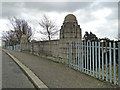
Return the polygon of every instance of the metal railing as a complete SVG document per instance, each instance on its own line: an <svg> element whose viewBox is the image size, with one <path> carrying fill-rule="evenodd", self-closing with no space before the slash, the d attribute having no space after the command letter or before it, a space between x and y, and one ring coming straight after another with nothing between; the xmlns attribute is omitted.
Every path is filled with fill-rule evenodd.
<svg viewBox="0 0 120 90"><path fill-rule="evenodd" d="M120 48L118 45L118 42L85 42L87 41L83 42L71 42L70 40L69 45L69 67L70 67L85 73L96 78L103 79L101 80L110 81L108 82L115 84L113 85L118 85L118 81L119 83L120 81L120 75L119 76L118 73L119 71L119 75L120 74L120 70L118 71L118 65L120 69L120 67L120 66L118 62L118 58L120 51L118 50L118 46ZM120 87L120 82L119 84ZM117 52L119 51L119 53ZM119 77L119 81L118 80ZM120 63L120 60L119 61Z"/></svg>
<svg viewBox="0 0 120 90"><path fill-rule="evenodd" d="M18 44L19 45L8 46L4 47L9 50L20 51L20 45Z"/></svg>

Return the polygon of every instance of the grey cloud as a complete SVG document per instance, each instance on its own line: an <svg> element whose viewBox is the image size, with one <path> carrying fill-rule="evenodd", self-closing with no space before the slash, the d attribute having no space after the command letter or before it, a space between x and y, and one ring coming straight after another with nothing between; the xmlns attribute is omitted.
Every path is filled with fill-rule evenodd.
<svg viewBox="0 0 120 90"><path fill-rule="evenodd" d="M107 20L111 20L118 19L118 11L119 10L115 9L111 11L113 12L108 16L106 18Z"/></svg>
<svg viewBox="0 0 120 90"><path fill-rule="evenodd" d="M81 23L91 22L92 21L96 19L96 17L92 16L90 11L85 12L87 11L85 10L83 10L83 11L79 13L78 21Z"/></svg>
<svg viewBox="0 0 120 90"><path fill-rule="evenodd" d="M81 14L85 15L83 17L83 19L79 20L84 23L84 22L88 22L98 19L91 15L93 14L90 13L97 11L97 10L101 10L105 8L107 8L111 9L112 13L111 11L110 15L105 18L108 22L112 20L118 19L118 8L117 10L118 6L117 7L118 3L116 2L98 2L100 3L94 2L96 3L92 3L91 6L88 7L83 10L85 11ZM107 13L107 12L106 11L106 13Z"/></svg>
<svg viewBox="0 0 120 90"><path fill-rule="evenodd" d="M30 3L31 2L27 2L26 4L25 2L25 6L26 8L37 9L41 11L54 11L61 12L68 11L72 12L78 9L83 9L90 6L91 2L42 2L38 3L34 2Z"/></svg>
<svg viewBox="0 0 120 90"><path fill-rule="evenodd" d="M101 5L109 8L113 8L117 6L118 6L118 2L101 2Z"/></svg>
<svg viewBox="0 0 120 90"><path fill-rule="evenodd" d="M71 13L76 11L78 10L82 10L82 12L80 12L77 18L79 22L84 24L85 22L89 22L97 19L95 17L91 15L91 12L94 12L98 10L102 9L106 7L106 8L110 8L112 11L112 13L107 17L106 18L107 22L108 22L114 19L117 19L117 3L115 2L99 2L98 4L95 2L58 2L60 3L56 2L30 2L20 3L16 2L18 3L10 2L4 2L6 3L2 3L2 14L3 18L6 18L12 16L12 17L14 16L18 16L22 13L25 12L23 13L31 14L33 15L42 12L40 11L49 12L54 11L62 13L60 12L71 12ZM99 34L99 32L103 33L105 33L101 31L101 29L102 28L98 28ZM103 28L105 29L106 29L108 28ZM112 28L113 30L115 29L113 28ZM102 30L104 31L103 29Z"/></svg>
<svg viewBox="0 0 120 90"><path fill-rule="evenodd" d="M93 11L97 11L95 10L101 9L107 7L105 8L109 8L113 9L117 7L118 3L116 2L94 2L94 3L90 5L92 6L88 9L91 11L92 10Z"/></svg>
<svg viewBox="0 0 120 90"><path fill-rule="evenodd" d="M3 18L9 17L12 16L17 16L24 12L27 13L29 12L29 14L32 13L36 13L42 11L51 12L49 11L64 12L73 12L79 9L86 11L84 13L80 13L80 14L84 14L86 17L84 21L87 21L85 20L89 21L89 19L92 20L95 18L90 14L93 10L94 11L98 9L101 9L105 7L112 8L114 8L116 4L114 3L107 2L106 4L106 2L102 3L101 2L97 4L93 5L95 3L91 2L27 2L21 3L15 2L17 3L13 2L4 2L2 5L2 14Z"/></svg>
<svg viewBox="0 0 120 90"><path fill-rule="evenodd" d="M107 3L103 5L105 5L109 7L107 8L111 8L112 12L108 17L105 18L108 20L118 19L118 3L116 2L112 2L114 3L107 4Z"/></svg>
<svg viewBox="0 0 120 90"><path fill-rule="evenodd" d="M98 2L100 3L93 5L90 9L89 7L89 11L96 11L101 9L102 10L104 8L110 8L112 12L109 16L106 17L107 21L108 20L118 19L118 2ZM106 13L107 13L107 12L106 11Z"/></svg>
<svg viewBox="0 0 120 90"><path fill-rule="evenodd" d="M85 8L90 6L91 3L89 2L63 2L65 3L61 2L29 2L21 3L9 2L6 2L2 3L2 14L3 18L9 17L12 16L17 16L24 12L35 13L42 11L51 12L49 11L64 12L73 12L79 9L85 9Z"/></svg>
<svg viewBox="0 0 120 90"><path fill-rule="evenodd" d="M7 18L13 16L11 17L20 15L21 11L22 13L24 8L23 9L23 4L25 3L21 3L9 2L6 2L2 3L2 18Z"/></svg>
<svg viewBox="0 0 120 90"><path fill-rule="evenodd" d="M107 37L111 39L113 39L117 38L118 32L118 27L115 25L113 25L113 21L108 21L108 22L101 26L97 28L96 32L99 36L103 37ZM116 22L115 21L115 23L116 23Z"/></svg>

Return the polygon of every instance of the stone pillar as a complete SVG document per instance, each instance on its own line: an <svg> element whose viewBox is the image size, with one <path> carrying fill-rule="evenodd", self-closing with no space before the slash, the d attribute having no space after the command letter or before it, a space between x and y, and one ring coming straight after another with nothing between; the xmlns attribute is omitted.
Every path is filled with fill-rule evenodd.
<svg viewBox="0 0 120 90"><path fill-rule="evenodd" d="M28 43L27 38L25 34L24 33L21 37L20 46L21 51L27 51L28 49Z"/></svg>
<svg viewBox="0 0 120 90"><path fill-rule="evenodd" d="M61 25L60 34L59 49L59 57L63 59L65 63L66 63L70 62L68 61L69 55L69 49L68 51L69 47L69 41L73 41L71 42L74 43L77 41L81 42L82 40L81 30L80 25L79 26L75 16L73 14L69 14L65 17L62 27ZM72 51L73 55L73 60L75 56L76 51L75 53L75 49L74 47Z"/></svg>

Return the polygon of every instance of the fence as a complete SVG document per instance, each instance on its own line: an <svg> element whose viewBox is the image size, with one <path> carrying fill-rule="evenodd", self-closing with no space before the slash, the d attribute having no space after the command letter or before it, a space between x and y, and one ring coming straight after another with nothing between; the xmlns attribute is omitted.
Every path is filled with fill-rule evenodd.
<svg viewBox="0 0 120 90"><path fill-rule="evenodd" d="M118 85L118 42L85 42L87 41L83 42L71 42L70 40L69 45L69 67L70 67L85 73L96 78L102 79L103 80L111 82L109 83L114 83L114 85ZM119 87L120 85L120 71L119 73ZM119 66L119 72L120 70L120 64ZM120 60L119 61L120 63Z"/></svg>
<svg viewBox="0 0 120 90"><path fill-rule="evenodd" d="M96 78L98 78L109 82L114 84L115 85L119 85L120 88L120 41L118 47L118 42L88 42L84 41L80 42L71 42L70 40L69 45L69 67L73 68L74 69L78 70L87 74ZM6 49L18 51L20 51L20 45L16 45L12 46L7 46ZM119 50L118 48L119 46Z"/></svg>
<svg viewBox="0 0 120 90"><path fill-rule="evenodd" d="M21 51L20 50L20 45L18 44L19 45L9 46L4 47L9 50Z"/></svg>

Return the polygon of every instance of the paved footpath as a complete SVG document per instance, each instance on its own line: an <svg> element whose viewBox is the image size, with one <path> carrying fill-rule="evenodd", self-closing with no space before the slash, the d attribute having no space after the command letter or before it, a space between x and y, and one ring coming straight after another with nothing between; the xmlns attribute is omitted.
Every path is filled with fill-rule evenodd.
<svg viewBox="0 0 120 90"><path fill-rule="evenodd" d="M45 59L41 58L38 56L33 55L26 53L19 52L13 51L7 51L17 58L37 75L49 88L112 88L113 86L109 83L103 82L89 76L78 71L76 71L68 67L58 63L56 63L52 61Z"/></svg>
<svg viewBox="0 0 120 90"><path fill-rule="evenodd" d="M6 53L2 52L2 88L34 88L33 84L32 84L23 72L19 67Z"/></svg>

